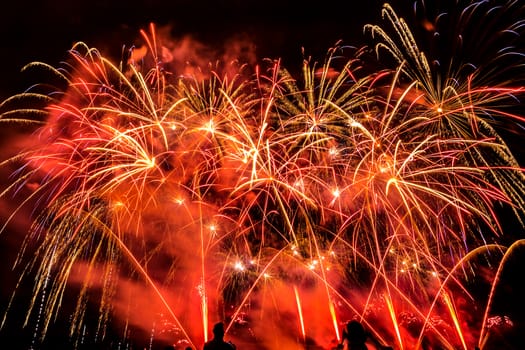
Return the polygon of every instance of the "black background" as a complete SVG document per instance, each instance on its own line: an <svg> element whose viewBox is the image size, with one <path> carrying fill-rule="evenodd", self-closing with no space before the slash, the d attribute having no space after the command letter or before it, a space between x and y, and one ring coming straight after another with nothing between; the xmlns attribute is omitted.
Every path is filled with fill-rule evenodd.
<svg viewBox="0 0 525 350"><path fill-rule="evenodd" d="M301 65L303 47L308 54L321 58L339 39L349 45L360 45L364 37L362 27L365 23L376 23L380 18L382 0L354 1L326 0L316 4L304 1L274 0L261 1L241 0L200 1L188 0L177 0L167 1L155 0L107 1L103 0L81 1L51 0L37 1L14 0L0 10L0 53L0 93L5 97L26 88L24 78L19 71L24 65L33 61L40 61L55 65L66 56L66 52L76 41L83 41L91 47L96 47L106 55L116 57L123 45L130 46L139 36L139 29L146 29L151 22L160 26L170 24L174 37L190 34L196 39L210 45L217 45L234 35L245 34L255 45L258 58L281 58L289 65Z"/></svg>

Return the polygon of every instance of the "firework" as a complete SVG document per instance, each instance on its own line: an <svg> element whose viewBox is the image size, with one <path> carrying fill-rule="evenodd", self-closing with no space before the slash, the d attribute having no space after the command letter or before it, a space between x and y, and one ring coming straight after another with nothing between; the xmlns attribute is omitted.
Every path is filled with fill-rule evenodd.
<svg viewBox="0 0 525 350"><path fill-rule="evenodd" d="M2 164L15 174L2 193L3 199L14 194L20 199L7 217L3 230L8 230L19 215L30 215L32 221L17 262L25 267L20 280L31 276L35 280L25 323L35 328L35 341L43 341L56 319L64 317L70 321L69 337L77 347L85 343L86 333L99 344L120 332L120 341L132 346L133 329L148 330L150 349L154 340L198 346L208 339L208 326L218 320L227 321L226 332L238 342L258 342L260 348L301 349L314 341L324 347L340 340L339 329L350 318L359 318L381 341L402 349L430 346L469 348L485 342L495 290L507 260L521 243L519 235L507 239L500 214L507 210L518 225L522 225L525 213L524 173L501 131L500 123L523 125L525 118L515 111L523 88L513 80L494 80L493 63L521 58L518 48L501 50L488 65L476 67L455 57L446 72L431 65L405 21L387 3L382 11L392 31L376 24L364 27L377 40L376 53L393 58L392 67L378 67L368 48L354 50L339 44L329 50L323 64L305 58L300 77L295 77L277 60L265 60L257 65L239 62L180 68L153 26L142 34L143 47L131 50L118 66L82 42L71 48L69 62L61 69L35 62L25 69L42 68L51 73L55 86L41 84L2 103L3 121L32 127L32 137ZM470 283L480 275L485 262L500 264L474 328L465 326L465 309L481 305ZM475 3L464 8L461 20L473 19L485 7ZM69 309L62 304L73 293L77 304ZM518 33L522 26L513 22L504 29ZM514 3L507 3L507 10L522 9ZM499 241L516 241L511 248Z"/></svg>

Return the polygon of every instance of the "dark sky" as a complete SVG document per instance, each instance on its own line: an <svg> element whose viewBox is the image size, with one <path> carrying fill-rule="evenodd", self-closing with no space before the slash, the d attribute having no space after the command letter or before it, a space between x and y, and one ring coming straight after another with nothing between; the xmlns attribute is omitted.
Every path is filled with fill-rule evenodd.
<svg viewBox="0 0 525 350"><path fill-rule="evenodd" d="M363 39L362 25L366 23L376 23L380 17L382 0L349 1L325 0L314 5L305 1L275 0L260 1L238 0L197 1L193 0L113 0L70 1L60 0L12 0L0 10L1 53L0 92L3 98L26 87L19 72L22 66L34 60L56 65L73 43L82 41L103 51L111 50L114 54L124 45L128 46L139 36L138 31L153 22L159 25L172 25L174 37L190 33L202 42L217 43L233 35L246 34L255 44L258 57L294 59L300 64L302 57L301 48L314 55L324 54L338 39L349 45L358 45Z"/></svg>

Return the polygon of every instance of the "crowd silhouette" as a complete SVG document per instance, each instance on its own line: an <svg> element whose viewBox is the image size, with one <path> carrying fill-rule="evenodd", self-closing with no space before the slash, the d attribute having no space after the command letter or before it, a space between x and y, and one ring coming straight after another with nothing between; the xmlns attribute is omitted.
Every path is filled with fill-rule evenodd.
<svg viewBox="0 0 525 350"><path fill-rule="evenodd" d="M395 350L392 346L384 344L365 328L362 323L355 319L346 322L342 330L341 342L338 342L334 339L331 350ZM212 328L213 338L203 344L202 350L237 350L236 346L233 342L224 340L225 331L223 322L216 322ZM305 342L305 349L310 350L325 349L317 345L313 339L309 342ZM174 350L180 348L171 345L165 347L164 350ZM191 346L187 346L183 350L194 350ZM427 344L423 344L422 349L427 349ZM473 350L481 350L477 345ZM251 349L257 350L257 346L255 345Z"/></svg>
<svg viewBox="0 0 525 350"><path fill-rule="evenodd" d="M365 330L364 326L358 320L351 320L344 326L342 333L342 341L333 349L342 350L393 350L393 347L383 344L371 333ZM225 341L224 339L225 331L223 322L217 322L213 327L213 338L205 343L202 350L237 350L236 345L230 341ZM371 345L370 349L367 344ZM192 350L188 348L185 350Z"/></svg>

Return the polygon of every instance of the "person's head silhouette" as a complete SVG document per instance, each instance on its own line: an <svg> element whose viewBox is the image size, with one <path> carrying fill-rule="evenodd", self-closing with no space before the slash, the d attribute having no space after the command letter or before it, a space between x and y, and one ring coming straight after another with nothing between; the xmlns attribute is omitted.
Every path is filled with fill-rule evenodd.
<svg viewBox="0 0 525 350"><path fill-rule="evenodd" d="M213 326L213 330L214 338L222 340L224 336L224 326L222 322L218 322Z"/></svg>
<svg viewBox="0 0 525 350"><path fill-rule="evenodd" d="M204 345L204 350L222 350L226 349L235 350L236 346L230 341L226 342L223 340L225 333L224 326L223 322L218 322L214 324L212 329L213 335L213 339L207 341Z"/></svg>
<svg viewBox="0 0 525 350"><path fill-rule="evenodd" d="M349 343L349 344L356 345L360 345L365 343L367 338L367 335L364 328L362 324L356 320L352 320L347 323L345 331L345 335Z"/></svg>

